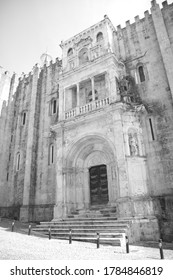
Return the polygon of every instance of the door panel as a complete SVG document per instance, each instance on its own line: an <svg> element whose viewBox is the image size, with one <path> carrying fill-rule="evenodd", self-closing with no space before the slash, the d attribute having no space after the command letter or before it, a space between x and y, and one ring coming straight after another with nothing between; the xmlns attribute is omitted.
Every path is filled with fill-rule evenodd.
<svg viewBox="0 0 173 280"><path fill-rule="evenodd" d="M106 165L99 165L101 166L96 166L92 167L89 169L90 177L90 188L91 204L104 204L108 202L108 189L107 176L107 172Z"/></svg>

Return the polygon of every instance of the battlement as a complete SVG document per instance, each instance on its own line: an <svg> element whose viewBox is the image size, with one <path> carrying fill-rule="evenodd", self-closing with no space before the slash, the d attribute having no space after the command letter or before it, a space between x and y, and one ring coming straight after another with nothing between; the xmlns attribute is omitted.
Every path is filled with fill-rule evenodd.
<svg viewBox="0 0 173 280"><path fill-rule="evenodd" d="M147 23L149 19L150 19L152 14L147 10L144 12L144 16L141 20L139 16L140 15L138 15L134 17L134 21L132 24L128 19L125 23L125 27L121 27L121 25L118 25L116 29L117 29L117 32L121 32L122 28L123 30L127 28L129 29L133 26L134 28L134 24L138 25L146 21L146 23ZM169 2L165 1L163 3L162 1L162 6L161 10L166 9L172 5L173 5L173 3L169 4L167 3ZM155 7L160 9L160 7L156 0L152 0L151 3L151 8L155 8Z"/></svg>

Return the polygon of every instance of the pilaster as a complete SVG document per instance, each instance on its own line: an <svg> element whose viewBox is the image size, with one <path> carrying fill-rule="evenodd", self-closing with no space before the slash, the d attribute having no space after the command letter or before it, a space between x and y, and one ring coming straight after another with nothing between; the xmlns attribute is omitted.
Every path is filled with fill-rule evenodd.
<svg viewBox="0 0 173 280"><path fill-rule="evenodd" d="M33 177L35 172L33 172L33 168L35 168L35 166L33 166L33 150L35 146L35 140L36 142L35 135L35 112L36 108L37 92L37 87L39 71L39 69L36 64L33 70L32 87L32 88L30 100L30 107L28 131L28 135L26 151L26 158L25 173L24 180L23 201L23 207L21 207L20 214L20 219L24 221L29 221L30 217L29 216L29 205L34 203L32 202L31 196L33 195L33 191L35 187L34 182L35 184L34 179Z"/></svg>
<svg viewBox="0 0 173 280"><path fill-rule="evenodd" d="M94 102L95 98L95 94L94 81L94 77L91 77L91 81L92 91L92 99Z"/></svg>

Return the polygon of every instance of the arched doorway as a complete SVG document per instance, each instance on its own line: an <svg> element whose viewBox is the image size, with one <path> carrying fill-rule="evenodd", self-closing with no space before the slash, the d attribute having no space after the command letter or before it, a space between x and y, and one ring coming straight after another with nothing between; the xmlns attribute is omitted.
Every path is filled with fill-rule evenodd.
<svg viewBox="0 0 173 280"><path fill-rule="evenodd" d="M89 135L80 139L71 145L67 151L66 164L64 171L64 181L65 199L65 203L68 208L68 212L75 209L86 209L90 208L90 206L98 204L105 204L114 205L117 197L118 187L118 183L116 158L116 154L113 145L106 139L100 136L96 135ZM96 187L93 185L96 184Z"/></svg>
<svg viewBox="0 0 173 280"><path fill-rule="evenodd" d="M90 185L90 199L91 205L103 204L107 204L109 200L108 193L108 186L107 173L107 169L106 165L102 164L104 165L100 165L94 166L89 168L89 172L90 180L89 179Z"/></svg>

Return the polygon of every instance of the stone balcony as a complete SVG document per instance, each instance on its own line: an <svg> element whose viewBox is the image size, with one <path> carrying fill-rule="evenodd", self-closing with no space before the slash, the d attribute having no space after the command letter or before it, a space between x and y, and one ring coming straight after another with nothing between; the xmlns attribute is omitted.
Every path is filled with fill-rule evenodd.
<svg viewBox="0 0 173 280"><path fill-rule="evenodd" d="M96 110L109 105L110 103L110 98L108 97L105 98L100 100L96 100L79 107L74 108L65 112L65 120L70 119L75 117L86 113L92 111Z"/></svg>

